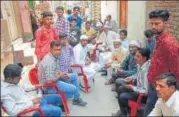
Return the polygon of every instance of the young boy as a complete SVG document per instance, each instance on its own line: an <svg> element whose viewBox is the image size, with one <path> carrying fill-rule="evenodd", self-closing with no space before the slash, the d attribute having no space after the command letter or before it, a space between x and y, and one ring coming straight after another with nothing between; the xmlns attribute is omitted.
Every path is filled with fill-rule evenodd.
<svg viewBox="0 0 179 117"><path fill-rule="evenodd" d="M81 33L79 29L77 27L76 29L76 24L77 20L76 19L72 19L72 20L70 24L71 24L70 30L69 43L73 48L75 46L79 43L80 39Z"/></svg>
<svg viewBox="0 0 179 117"><path fill-rule="evenodd" d="M36 44L35 53L37 57L37 63L39 63L45 55L49 52L50 48L50 42L54 40L57 40L59 38L57 33L55 29L56 28L54 28L51 26L52 22L53 14L49 11L45 11L41 14L42 16L42 26L37 30L35 36L36 34Z"/></svg>
<svg viewBox="0 0 179 117"><path fill-rule="evenodd" d="M3 81L1 81L1 102L3 106L6 110L7 114L12 116L16 116L22 111L30 107L37 106L39 105L42 110L46 116L61 116L61 109L58 107L61 103L61 97L57 94L52 94L46 95L42 97L36 97L32 96L25 91L31 91L35 89L42 88L42 85L36 85L36 86L24 84L25 85L19 84L19 82L21 79L21 74L22 68L19 66L15 64L10 64L6 66L4 70L4 74L5 80ZM40 115L36 112L34 112L33 111L32 116L38 116ZM50 104L54 104L55 105L50 105Z"/></svg>

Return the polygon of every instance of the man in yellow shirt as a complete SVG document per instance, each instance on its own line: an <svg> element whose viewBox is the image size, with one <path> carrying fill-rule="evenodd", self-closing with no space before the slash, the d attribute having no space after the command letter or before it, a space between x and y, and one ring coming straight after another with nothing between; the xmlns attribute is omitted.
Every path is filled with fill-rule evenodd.
<svg viewBox="0 0 179 117"><path fill-rule="evenodd" d="M91 27L91 22L87 21L85 24L85 29L82 30L82 35L86 35L88 38L88 43L92 43L93 41L96 37L97 32L93 29Z"/></svg>

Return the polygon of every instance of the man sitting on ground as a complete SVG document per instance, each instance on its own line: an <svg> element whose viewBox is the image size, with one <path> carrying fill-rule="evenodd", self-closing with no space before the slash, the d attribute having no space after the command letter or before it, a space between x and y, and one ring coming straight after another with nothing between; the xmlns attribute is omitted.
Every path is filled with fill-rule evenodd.
<svg viewBox="0 0 179 117"><path fill-rule="evenodd" d="M148 86L149 88L147 76L148 70L150 64L149 60L150 56L150 50L141 48L139 48L135 56L135 58L138 64L139 65L138 70L136 74L131 76L131 77L126 78L124 81L127 82L127 83L123 85L118 87L117 89L118 95L118 102L120 107L120 111L116 112L118 113L113 114L113 116L127 116L127 113L130 112L130 109L128 105L128 100L132 100L136 101L139 95L139 93L147 93L148 91ZM135 86L130 84L126 84L130 81L133 81L131 80L135 80L135 81L137 85Z"/></svg>
<svg viewBox="0 0 179 117"><path fill-rule="evenodd" d="M32 96L25 91L31 91L40 88L42 88L42 85L38 85L34 86L29 84L21 84L19 83L21 79L21 74L22 68L19 66L15 64L10 64L6 66L4 70L4 74L5 80L1 82L1 102L3 106L6 110L7 114L11 115L12 116L16 116L25 109L39 105L42 110L46 116L61 116L62 112L60 108L58 107L61 103L61 97L57 94L51 94L45 95L42 97L36 97ZM33 112L31 116L39 116L39 113L37 112ZM52 102L55 105L51 105Z"/></svg>
<svg viewBox="0 0 179 117"><path fill-rule="evenodd" d="M56 40L57 41L52 41L50 45L50 51L44 58L40 63L38 70L38 74L39 82L42 83L55 83L57 84L59 89L67 94L67 98L72 97L70 96L74 95L73 104L76 105L85 106L87 103L83 101L80 97L79 87L78 84L78 80L76 75L69 75L61 70L58 58L61 52L62 47L61 46L60 42ZM52 88L48 88L47 91L50 92L54 92L54 89ZM63 68L62 68L63 70L65 69Z"/></svg>

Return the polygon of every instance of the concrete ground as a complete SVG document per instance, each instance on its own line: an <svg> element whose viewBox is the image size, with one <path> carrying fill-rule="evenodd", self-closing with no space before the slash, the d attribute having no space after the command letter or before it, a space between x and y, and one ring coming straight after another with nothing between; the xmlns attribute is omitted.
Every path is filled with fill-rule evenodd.
<svg viewBox="0 0 179 117"><path fill-rule="evenodd" d="M70 111L70 116L111 116L111 112L112 113L116 112L119 108L116 97L116 95L115 93L111 91L112 85L105 86L104 84L107 79L106 77L100 75L100 73L97 73L95 77L95 84L93 90L88 93L90 94L85 94L84 92L80 90L80 92L82 99L88 102L87 106L83 107L78 106L74 105L72 105L72 99L70 99L68 100L68 104ZM34 65L30 65L24 67L23 77L21 81L21 83L30 83L28 79L28 73L30 69L34 67ZM35 95L35 91L34 93L30 93L34 95Z"/></svg>
<svg viewBox="0 0 179 117"><path fill-rule="evenodd" d="M107 79L107 77L101 76L100 73L97 73L95 77L95 82L94 89L87 94L86 94L82 91L80 92L82 99L88 102L87 106L86 107L82 107L74 105L72 105L72 99L68 100L68 104L70 109L70 116L111 116L111 112L112 113L116 112L119 108L115 93L111 91L112 85L106 86L104 84ZM25 66L23 70L21 83L30 83L28 77L29 70L34 67L37 60L36 59L34 53L34 46L29 46L31 45L30 43L26 43L22 46L22 42L20 41L16 41L14 45L16 51L17 50L24 50L25 56L34 56L34 64L32 65ZM35 95L35 91L31 94ZM31 43L34 45L34 42ZM20 44L21 46L19 46Z"/></svg>

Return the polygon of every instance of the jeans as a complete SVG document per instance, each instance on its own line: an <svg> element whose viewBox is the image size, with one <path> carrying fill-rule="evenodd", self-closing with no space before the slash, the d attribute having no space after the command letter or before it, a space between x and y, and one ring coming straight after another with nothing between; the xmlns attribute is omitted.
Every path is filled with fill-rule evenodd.
<svg viewBox="0 0 179 117"><path fill-rule="evenodd" d="M153 108L154 108L155 104L158 99L156 92L156 90L150 85L148 92L148 94L147 98L148 96L147 100L144 110L144 116L145 116L149 115Z"/></svg>
<svg viewBox="0 0 179 117"><path fill-rule="evenodd" d="M127 115L128 112L130 112L130 109L128 105L128 100L132 100L136 101L138 97L139 94L135 92L131 89L126 88L128 87L122 86L120 87L119 88L118 96L119 94L118 98L118 102L120 107L121 112L123 115Z"/></svg>
<svg viewBox="0 0 179 117"><path fill-rule="evenodd" d="M70 79L68 80L64 79L60 79L56 82L58 86L58 87L61 91L66 93L67 98L71 98L74 94L74 98L76 99L80 97L79 88L78 77L77 73L69 73L67 74ZM48 92L50 93L54 92L54 88L48 88Z"/></svg>
<svg viewBox="0 0 179 117"><path fill-rule="evenodd" d="M42 98L40 105L40 107L46 116L61 116L62 112L61 108L59 107L58 107L61 103L61 99L60 95L56 94L47 94L49 95L44 95ZM33 115L33 117L40 116L38 112L34 112ZM51 105L52 104L54 105Z"/></svg>

